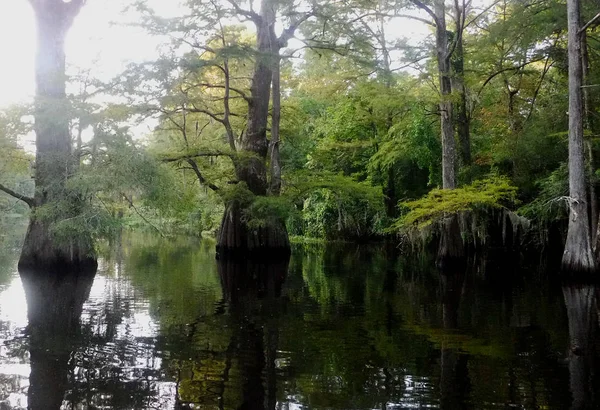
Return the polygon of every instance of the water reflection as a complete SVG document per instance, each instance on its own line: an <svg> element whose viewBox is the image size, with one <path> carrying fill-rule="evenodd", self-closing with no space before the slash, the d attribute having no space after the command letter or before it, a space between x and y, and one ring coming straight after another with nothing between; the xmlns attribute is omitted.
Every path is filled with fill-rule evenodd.
<svg viewBox="0 0 600 410"><path fill-rule="evenodd" d="M563 287L563 294L567 310L569 334L568 362L570 378L570 388L573 398L571 409L576 410L597 408L598 403L594 393L598 391L598 376L594 368L594 363L597 358L593 343L598 329L597 294L598 290L596 286L585 284L569 285Z"/></svg>
<svg viewBox="0 0 600 410"><path fill-rule="evenodd" d="M443 340L441 345L440 408L445 409L465 409L470 407L467 403L470 385L468 370L468 355L458 349L447 341ZM457 330L459 325L458 314L463 292L463 287L465 280L465 267L458 267L451 270L441 270L440 275L440 281L442 296L442 321L444 331L451 333Z"/></svg>
<svg viewBox="0 0 600 410"><path fill-rule="evenodd" d="M215 262L213 244L184 239L165 241L150 237L125 236L103 255L96 277L37 277L20 279L11 268L0 269L0 337L4 343L0 351L0 408L21 409L30 408L67 409L183 409L198 408L233 409L388 409L433 408L455 409L506 408L537 409L594 408L598 383L597 291L592 287L560 287L525 270L493 270L494 262L442 272L425 260L397 258L376 247L318 247L296 248L289 262L270 264Z"/></svg>
<svg viewBox="0 0 600 410"><path fill-rule="evenodd" d="M28 408L35 410L47 410L60 409L68 386L68 374L73 371L73 362L69 359L81 340L81 330L80 321L84 302L88 298L95 274L95 269L76 272L54 272L24 271L20 273L26 298L27 305L29 352L30 370L28 395Z"/></svg>
<svg viewBox="0 0 600 410"><path fill-rule="evenodd" d="M229 304L229 310L234 331L231 338L231 345L236 356L241 361L240 372L242 383L242 402L238 408L247 410L262 409L275 410L277 402L277 384L276 363L279 337L278 322L278 312L282 311L280 298L282 287L288 272L289 259L272 263L228 260L218 262L218 269L224 296Z"/></svg>

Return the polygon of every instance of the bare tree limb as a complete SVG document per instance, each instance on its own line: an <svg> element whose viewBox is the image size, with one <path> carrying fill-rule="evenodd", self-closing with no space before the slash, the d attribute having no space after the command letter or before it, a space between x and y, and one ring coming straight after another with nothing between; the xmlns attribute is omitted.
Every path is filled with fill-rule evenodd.
<svg viewBox="0 0 600 410"><path fill-rule="evenodd" d="M156 230L161 237L165 237L165 236L162 231L148 220L137 208L133 203L133 202L128 196L123 193L120 194L123 196L133 210L142 218L142 220L145 222L155 230Z"/></svg>
<svg viewBox="0 0 600 410"><path fill-rule="evenodd" d="M546 58L539 58L534 60L526 61L520 65L508 67L499 70L492 74L488 77L480 88L477 94L479 96L487 84L497 76L505 72L513 70L518 70L528 65L537 62L542 61Z"/></svg>
<svg viewBox="0 0 600 410"><path fill-rule="evenodd" d="M597 14L587 23L579 30L577 34L579 34L579 35L586 31L589 27L600 19L600 12Z"/></svg>
<svg viewBox="0 0 600 410"><path fill-rule="evenodd" d="M0 191L2 191L11 196L24 202L31 208L35 207L35 203L34 198L32 198L27 196L16 192L1 184L0 185Z"/></svg>
<svg viewBox="0 0 600 410"><path fill-rule="evenodd" d="M236 0L227 0L228 3L231 4L237 13L246 17L252 21L256 24L260 24L262 19L261 19L260 15L255 12L251 10L246 10L242 8L237 4Z"/></svg>
<svg viewBox="0 0 600 410"><path fill-rule="evenodd" d="M233 157L232 153L221 151L216 150L214 151L205 151L186 154L181 155L177 156L166 156L160 159L165 163L176 162L195 158L200 157L215 157L222 156Z"/></svg>
<svg viewBox="0 0 600 410"><path fill-rule="evenodd" d="M214 184L207 181L201 173L196 163L192 158L189 158L185 161L187 161L194 171L198 179L201 184L205 185L215 192L218 192L220 188Z"/></svg>
<svg viewBox="0 0 600 410"><path fill-rule="evenodd" d="M280 48L286 47L289 40L294 36L295 32L302 23L316 14L314 12L310 12L303 15L291 24L288 28L284 29L282 33L277 40L278 46Z"/></svg>
<svg viewBox="0 0 600 410"><path fill-rule="evenodd" d="M419 0L409 0L418 7L426 12L432 17L434 21L436 26L439 26L439 22L437 16L432 9Z"/></svg>

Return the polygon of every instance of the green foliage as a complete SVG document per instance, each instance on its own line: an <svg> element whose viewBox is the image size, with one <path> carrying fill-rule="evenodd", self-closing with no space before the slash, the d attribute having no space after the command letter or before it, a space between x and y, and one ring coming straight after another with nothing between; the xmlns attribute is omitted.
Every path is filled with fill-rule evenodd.
<svg viewBox="0 0 600 410"><path fill-rule="evenodd" d="M429 184L434 186L441 181L441 143L433 128L433 123L424 116L422 112L417 111L414 115L403 122L399 122L390 128L389 133L391 139L382 143L378 150L371 158L369 165L372 173L380 170L385 171L397 165L405 159L415 163L419 169L427 169L429 176Z"/></svg>
<svg viewBox="0 0 600 410"><path fill-rule="evenodd" d="M565 199L568 195L569 191L568 178L568 166L564 163L547 177L538 181L537 182L538 193L534 200L519 209L519 213L543 225L566 218L568 214L568 206Z"/></svg>
<svg viewBox="0 0 600 410"><path fill-rule="evenodd" d="M288 185L283 195L292 198L292 203L302 203L299 211L289 219L288 224L291 232L317 238L338 239L366 239L381 234L386 222L383 207L383 196L380 188L372 185L368 182L358 182L351 178L338 174L300 171L289 176Z"/></svg>
<svg viewBox="0 0 600 410"><path fill-rule="evenodd" d="M451 214L455 214L462 211L487 209L492 208L513 207L518 203L517 190L506 177L494 176L486 179L476 181L472 184L464 187L450 190L444 189L434 189L422 199L401 203L404 213L392 226L392 230L397 231L416 228L421 229Z"/></svg>

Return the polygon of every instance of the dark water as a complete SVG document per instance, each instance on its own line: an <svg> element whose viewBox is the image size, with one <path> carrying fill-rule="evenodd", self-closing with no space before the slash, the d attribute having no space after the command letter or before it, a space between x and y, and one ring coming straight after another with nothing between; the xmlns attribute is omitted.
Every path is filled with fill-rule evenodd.
<svg viewBox="0 0 600 410"><path fill-rule="evenodd" d="M15 268L16 253L0 255L0 409L184 409L402 409L425 408L466 409L547 409L596 408L598 392L597 290L589 286L562 288L530 270L489 265L441 274L424 263L393 258L380 248L297 248L288 264L260 265L216 264L212 244L181 240L162 241L149 237L127 237L104 253L96 275L20 277Z"/></svg>

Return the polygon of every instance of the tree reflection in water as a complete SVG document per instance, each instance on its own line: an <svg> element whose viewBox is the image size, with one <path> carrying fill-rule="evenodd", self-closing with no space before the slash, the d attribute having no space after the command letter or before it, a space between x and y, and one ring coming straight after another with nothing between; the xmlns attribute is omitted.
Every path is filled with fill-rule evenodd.
<svg viewBox="0 0 600 410"><path fill-rule="evenodd" d="M278 312L283 311L279 305L282 287L288 272L289 259L265 263L249 261L218 261L218 268L224 296L229 305L229 312L234 330L231 343L234 347L235 355L240 364L240 372L242 387L242 402L238 408L250 410L267 409L275 409L277 401L277 390L276 359L278 344Z"/></svg>
<svg viewBox="0 0 600 410"><path fill-rule="evenodd" d="M466 409L470 407L467 402L469 393L470 383L468 371L468 355L443 340L441 344L440 409ZM465 276L465 268L460 266L450 270L444 270L440 272L440 282L442 294L442 324L445 331L450 332L458 330L458 312L461 301Z"/></svg>
<svg viewBox="0 0 600 410"><path fill-rule="evenodd" d="M9 267L4 278L0 269L0 333L5 349L0 351L0 408L24 409L28 392L31 409L70 409L280 409L305 408L317 409L492 408L594 408L597 403L597 304L594 287L559 287L510 267L492 271L492 265L442 272L428 262L390 257L379 248L331 246L296 249L290 261L277 264L215 262L212 244L183 239L164 241L125 237L112 254L101 259L97 276L22 276L29 309L29 325L26 330L25 299L19 279ZM568 363L564 355L569 337L573 341Z"/></svg>
<svg viewBox="0 0 600 410"><path fill-rule="evenodd" d="M567 311L569 335L568 363L570 378L570 387L573 398L571 409L575 410L588 409L595 409L600 403L597 396L598 375L594 371L594 362L597 358L593 343L594 337L598 330L597 293L597 287L589 284L563 285L563 294Z"/></svg>
<svg viewBox="0 0 600 410"><path fill-rule="evenodd" d="M96 271L95 267L86 270L65 272L49 271L20 271L21 278L26 297L28 322L27 331L29 338L30 366L31 370L29 379L28 400L28 407L33 410L47 410L60 409L68 386L68 375L73 369L73 363L70 359L73 351L77 348L81 337L81 329L80 322L83 305L89 295Z"/></svg>

